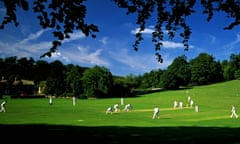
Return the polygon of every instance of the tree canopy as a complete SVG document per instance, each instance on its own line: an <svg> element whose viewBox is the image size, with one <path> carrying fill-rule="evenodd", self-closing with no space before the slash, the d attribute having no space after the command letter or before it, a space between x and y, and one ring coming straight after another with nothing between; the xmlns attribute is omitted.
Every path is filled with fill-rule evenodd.
<svg viewBox="0 0 240 144"><path fill-rule="evenodd" d="M31 7L37 15L36 17L39 21L39 25L44 29L50 28L53 29L53 36L52 45L47 52L43 53L41 57L49 56L50 57L57 49L61 45L63 40L70 38L70 34L74 33L76 29L80 31L86 36L96 37L96 33L99 32L98 26L94 24L89 24L84 21L86 17L87 7L83 2L87 0L70 0L72 1L64 0L61 1L57 0L33 0L31 6L29 1L25 0L0 0L4 5L6 9L5 17L3 19L0 23L0 29L4 29L4 26L13 22L15 26L19 25L16 13L18 8L28 11ZM189 44L188 44L192 31L191 27L186 21L189 16L196 12L195 6L197 2L196 0L168 0L170 1L160 0L112 0L119 8L123 8L127 10L126 14L136 14L137 18L136 23L140 28L135 36L136 38L132 48L137 51L140 43L143 39L142 33L145 29L147 20L149 20L154 14L156 17L156 23L154 27L154 32L152 32L152 41L155 45L155 49L158 62L162 62L163 60L160 52L165 31L167 31L169 39L173 39L177 32L181 38L182 36L182 42L184 46L184 50L189 50ZM230 30L240 24L240 2L237 0L225 0L221 1L211 0L200 0L200 4L203 8L202 13L207 15L206 21L212 20L214 14L221 12L226 13L227 18L233 20L223 28L226 30Z"/></svg>

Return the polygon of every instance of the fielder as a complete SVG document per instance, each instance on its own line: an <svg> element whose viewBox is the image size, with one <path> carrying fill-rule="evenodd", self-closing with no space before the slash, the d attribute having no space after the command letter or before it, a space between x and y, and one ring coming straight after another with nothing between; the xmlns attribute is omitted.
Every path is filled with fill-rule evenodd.
<svg viewBox="0 0 240 144"><path fill-rule="evenodd" d="M183 102L181 100L179 103L179 108L182 109L183 107Z"/></svg>
<svg viewBox="0 0 240 144"><path fill-rule="evenodd" d="M199 108L198 105L195 105L195 112L199 112Z"/></svg>
<svg viewBox="0 0 240 144"><path fill-rule="evenodd" d="M1 108L0 112L6 112L6 103L8 102L4 101L1 103Z"/></svg>
<svg viewBox="0 0 240 144"><path fill-rule="evenodd" d="M126 104L123 110L124 111L130 111L132 108L131 104L127 104L127 106Z"/></svg>
<svg viewBox="0 0 240 144"><path fill-rule="evenodd" d="M193 107L194 101L192 99L190 102L190 107Z"/></svg>
<svg viewBox="0 0 240 144"><path fill-rule="evenodd" d="M49 98L49 105L53 105L53 99L51 95Z"/></svg>
<svg viewBox="0 0 240 144"><path fill-rule="evenodd" d="M119 112L120 110L119 104L115 104L114 107L114 112Z"/></svg>
<svg viewBox="0 0 240 144"><path fill-rule="evenodd" d="M154 112L152 118L153 119L157 118L158 120L159 118L159 114L160 110L159 110L158 106L155 106L154 108Z"/></svg>
<svg viewBox="0 0 240 144"><path fill-rule="evenodd" d="M76 104L76 97L74 95L72 98L72 103L74 107Z"/></svg>
<svg viewBox="0 0 240 144"><path fill-rule="evenodd" d="M173 106L175 109L176 107L177 109L178 103L175 99L174 102Z"/></svg>
<svg viewBox="0 0 240 144"><path fill-rule="evenodd" d="M232 115L231 113L230 118L234 118L232 117L238 118L238 115L236 113L236 109L234 105L232 105L232 111L231 109Z"/></svg>
<svg viewBox="0 0 240 144"><path fill-rule="evenodd" d="M111 106L107 108L106 113L106 114L110 114L108 113L112 114L113 112L113 108Z"/></svg>

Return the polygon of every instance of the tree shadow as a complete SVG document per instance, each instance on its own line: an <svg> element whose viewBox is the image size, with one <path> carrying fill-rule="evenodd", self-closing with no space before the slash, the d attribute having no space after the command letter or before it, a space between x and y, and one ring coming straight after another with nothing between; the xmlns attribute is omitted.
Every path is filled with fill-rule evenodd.
<svg viewBox="0 0 240 144"><path fill-rule="evenodd" d="M169 144L210 144L222 143L235 144L240 143L240 128L204 127L127 127L105 126L94 127L80 126L49 125L39 124L34 124L30 125L0 125L1 136L2 140L4 140L9 143L42 143L91 143L95 142L105 144L117 144L121 143L128 144L154 144L158 143Z"/></svg>

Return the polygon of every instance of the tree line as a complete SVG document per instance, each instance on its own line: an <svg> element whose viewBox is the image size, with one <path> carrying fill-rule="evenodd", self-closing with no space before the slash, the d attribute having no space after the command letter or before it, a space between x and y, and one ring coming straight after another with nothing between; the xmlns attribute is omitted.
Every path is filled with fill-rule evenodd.
<svg viewBox="0 0 240 144"><path fill-rule="evenodd" d="M17 95L22 89L22 85L21 80L30 80L34 82L34 92L38 91L39 87L43 88L43 93L47 95L62 96L75 96L81 98L88 98L93 97L97 98L118 97L126 97L135 96L135 91L141 89L150 90L155 88L170 89L168 90L178 89L182 87L189 87L197 85L205 85L225 81L236 79L240 79L240 54L231 54L229 60L216 61L214 57L206 53L200 53L198 56L190 60L184 55L175 58L171 64L165 69L155 69L140 75L135 75L131 74L124 76L119 76L113 75L107 67L95 65L91 68L87 67L82 67L78 65L69 64L65 65L60 61L56 60L52 62L41 60L36 61L32 58L17 58L16 56L4 58L6 59L0 58L0 75L2 79L0 83L0 96L6 94L6 89L8 89L8 94ZM13 85L15 80L21 81L17 85ZM3 83L4 79L6 83Z"/></svg>
<svg viewBox="0 0 240 144"><path fill-rule="evenodd" d="M41 86L43 93L47 95L57 96L75 96L81 98L98 97L96 98L111 97L120 97L133 96L131 93L131 84L124 80L124 78L117 76L113 76L109 69L103 66L96 65L91 68L87 67L83 67L76 65L70 64L64 65L61 61L57 60L49 62L42 60L35 61L33 58L25 58L27 57L19 58L15 56L11 57L4 58L0 58L0 74L1 78L0 83L0 98L5 94L12 95L19 95L23 92L24 94L23 84L22 80L30 80L34 82L34 93L31 94L37 93ZM15 82L18 81L18 83Z"/></svg>
<svg viewBox="0 0 240 144"><path fill-rule="evenodd" d="M190 60L187 60L187 56L183 55L175 58L171 64L164 70L160 69L151 71L140 76L141 83L140 83L139 87L144 88L153 88L160 87L166 89L172 89L170 90L178 89L182 87L188 87L211 84L219 82L227 81L236 79L240 79L240 54L231 54L229 60L216 61L213 56L206 53L200 53L198 56Z"/></svg>

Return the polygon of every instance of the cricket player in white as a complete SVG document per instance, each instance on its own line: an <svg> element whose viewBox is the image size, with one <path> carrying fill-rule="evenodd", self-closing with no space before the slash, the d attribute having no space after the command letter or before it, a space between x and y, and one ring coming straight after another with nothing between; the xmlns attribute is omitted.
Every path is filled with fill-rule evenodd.
<svg viewBox="0 0 240 144"><path fill-rule="evenodd" d="M179 108L182 109L183 107L183 102L181 100L179 103Z"/></svg>
<svg viewBox="0 0 240 144"><path fill-rule="evenodd" d="M195 105L195 112L199 112L199 108L198 105Z"/></svg>
<svg viewBox="0 0 240 144"><path fill-rule="evenodd" d="M72 103L74 107L76 104L76 97L74 95L72 98Z"/></svg>
<svg viewBox="0 0 240 144"><path fill-rule="evenodd" d="M124 111L130 111L131 109L131 104L127 104L127 106L126 104L123 110Z"/></svg>
<svg viewBox="0 0 240 144"><path fill-rule="evenodd" d="M114 107L114 112L119 112L120 111L119 104L115 104Z"/></svg>
<svg viewBox="0 0 240 144"><path fill-rule="evenodd" d="M53 105L53 100L51 95L49 98L49 105Z"/></svg>
<svg viewBox="0 0 240 144"><path fill-rule="evenodd" d="M155 118L159 119L159 113L160 111L157 105L156 107L155 105L154 110L154 111L152 119L156 119Z"/></svg>
<svg viewBox="0 0 240 144"><path fill-rule="evenodd" d="M175 99L174 102L173 106L175 109L176 107L177 109L178 103Z"/></svg>
<svg viewBox="0 0 240 144"><path fill-rule="evenodd" d="M194 101L192 99L190 102L190 107L193 107Z"/></svg>
<svg viewBox="0 0 240 144"><path fill-rule="evenodd" d="M236 113L236 109L234 105L232 105L232 111L231 109L232 115L231 113L230 118L234 118L232 117L238 118L238 115Z"/></svg>
<svg viewBox="0 0 240 144"><path fill-rule="evenodd" d="M106 113L106 114L110 114L108 113L112 114L113 112L113 110L111 106L107 108Z"/></svg>
<svg viewBox="0 0 240 144"><path fill-rule="evenodd" d="M1 104L1 112L6 112L6 101L3 101Z"/></svg>

